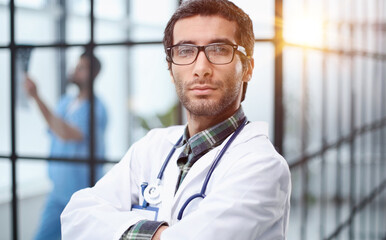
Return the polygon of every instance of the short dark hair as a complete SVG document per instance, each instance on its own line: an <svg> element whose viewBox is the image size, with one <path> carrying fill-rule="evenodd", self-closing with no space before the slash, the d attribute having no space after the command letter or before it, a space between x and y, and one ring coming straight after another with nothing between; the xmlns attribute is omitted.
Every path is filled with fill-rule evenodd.
<svg viewBox="0 0 386 240"><path fill-rule="evenodd" d="M249 16L244 11L228 0L188 0L183 2L170 19L166 26L164 33L163 43L169 70L171 70L171 60L168 55L167 48L173 45L173 33L175 24L178 20L198 15L203 16L212 16L217 15L223 17L229 21L233 21L237 23L236 40L238 45L243 46L246 50L248 58L253 56L254 45L255 41L252 22ZM240 54L244 70L245 69L249 60L247 57L242 57L245 55ZM243 94L242 99L244 101L247 84L245 81L243 88Z"/></svg>
<svg viewBox="0 0 386 240"><path fill-rule="evenodd" d="M91 67L92 67L92 79L94 80L100 71L101 69L101 63L97 57L89 50L85 50L80 56L82 58L87 58L89 60L90 66ZM91 65L92 63L92 66Z"/></svg>

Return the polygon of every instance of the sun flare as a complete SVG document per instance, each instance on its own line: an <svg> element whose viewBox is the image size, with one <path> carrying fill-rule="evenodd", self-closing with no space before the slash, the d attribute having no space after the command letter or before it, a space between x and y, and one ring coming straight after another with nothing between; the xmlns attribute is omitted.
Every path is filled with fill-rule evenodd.
<svg viewBox="0 0 386 240"><path fill-rule="evenodd" d="M287 19L283 27L283 35L286 42L291 43L309 46L318 46L322 45L323 41L323 33L324 35L323 27L323 23L322 19L316 17L310 16L303 16L295 16Z"/></svg>

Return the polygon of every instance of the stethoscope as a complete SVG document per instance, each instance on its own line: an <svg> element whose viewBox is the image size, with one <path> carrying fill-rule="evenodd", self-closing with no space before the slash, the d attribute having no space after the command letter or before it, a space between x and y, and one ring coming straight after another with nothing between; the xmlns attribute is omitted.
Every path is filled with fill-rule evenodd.
<svg viewBox="0 0 386 240"><path fill-rule="evenodd" d="M156 184L152 184L148 185L146 183L142 185L142 193L144 198L143 207L146 207L148 203L151 204L157 204L161 202L162 180L163 175L166 168L177 147L178 147L184 137L182 135L175 144L169 153L164 162L158 174ZM195 194L188 198L182 206L178 214L177 219L181 221L184 211L190 202L196 198L206 198L205 192L209 181L214 170L218 164L224 154L229 147L237 136L243 129L247 122L247 118L245 117L242 123L235 131L231 137L222 149L213 162L207 174L201 189L200 193Z"/></svg>

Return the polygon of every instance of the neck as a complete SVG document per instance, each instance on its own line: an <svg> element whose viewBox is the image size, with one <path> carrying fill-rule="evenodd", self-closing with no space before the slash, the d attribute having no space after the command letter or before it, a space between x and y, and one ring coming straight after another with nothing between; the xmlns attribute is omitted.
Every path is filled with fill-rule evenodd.
<svg viewBox="0 0 386 240"><path fill-rule="evenodd" d="M89 98L89 94L90 95L88 90L86 89L84 89L80 88L79 91L78 95L78 99L82 100L86 100Z"/></svg>
<svg viewBox="0 0 386 240"><path fill-rule="evenodd" d="M219 115L211 116L202 116L196 115L190 112L187 112L188 128L190 137L194 136L197 133L216 125L217 124L227 119L233 115L237 111L240 106L236 107L238 108L232 108L226 111L225 111Z"/></svg>

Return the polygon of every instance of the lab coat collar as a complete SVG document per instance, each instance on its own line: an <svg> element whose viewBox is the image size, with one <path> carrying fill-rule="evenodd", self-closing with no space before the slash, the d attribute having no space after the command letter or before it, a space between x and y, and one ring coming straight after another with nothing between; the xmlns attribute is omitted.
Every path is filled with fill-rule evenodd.
<svg viewBox="0 0 386 240"><path fill-rule="evenodd" d="M250 138L255 137L259 135L263 135L267 137L269 136L269 132L268 123L260 121L255 121L257 122L249 122L242 131L241 135L239 135L243 137L237 137L234 142L244 141ZM173 146L182 135L187 125L186 123L185 125L181 125L170 127L170 133L166 135L168 140ZM223 141L226 142L227 140Z"/></svg>
<svg viewBox="0 0 386 240"><path fill-rule="evenodd" d="M240 134L241 137L237 137L234 142L234 143L239 142L244 142L249 139L255 137L262 135L263 135L267 137L269 136L269 129L268 124L267 122L257 121L255 122L249 122L244 128Z"/></svg>
<svg viewBox="0 0 386 240"><path fill-rule="evenodd" d="M169 142L173 145L175 144L182 135L184 133L184 129L185 129L187 125L186 124L184 125L179 125L171 127L169 127L170 132L169 133L166 137Z"/></svg>

